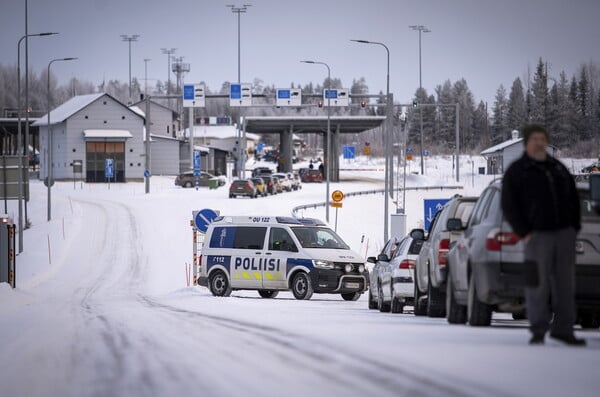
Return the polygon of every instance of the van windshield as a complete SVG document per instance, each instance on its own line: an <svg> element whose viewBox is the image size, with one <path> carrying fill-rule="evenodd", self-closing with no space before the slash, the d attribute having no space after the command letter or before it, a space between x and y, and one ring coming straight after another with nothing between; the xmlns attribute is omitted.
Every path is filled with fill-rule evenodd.
<svg viewBox="0 0 600 397"><path fill-rule="evenodd" d="M321 227L293 227L292 230L303 248L315 248L338 249L343 249L348 250L350 249L336 233L329 228Z"/></svg>

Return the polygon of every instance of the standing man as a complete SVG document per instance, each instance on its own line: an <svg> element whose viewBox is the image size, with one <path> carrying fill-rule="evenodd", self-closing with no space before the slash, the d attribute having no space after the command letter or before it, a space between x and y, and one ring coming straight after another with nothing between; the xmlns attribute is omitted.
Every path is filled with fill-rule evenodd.
<svg viewBox="0 0 600 397"><path fill-rule="evenodd" d="M585 340L576 338L573 329L575 318L574 279L576 233L581 229L579 200L574 180L565 166L547 153L548 139L547 129L540 125L528 125L522 130L525 153L509 167L504 176L502 188L502 209L507 220L513 229L526 243L525 255L526 259L537 263L539 283L536 287L526 287L525 292L527 310L532 336L529 344L543 344L546 332L550 329L550 336L569 345L585 345ZM550 325L553 312L554 317Z"/></svg>

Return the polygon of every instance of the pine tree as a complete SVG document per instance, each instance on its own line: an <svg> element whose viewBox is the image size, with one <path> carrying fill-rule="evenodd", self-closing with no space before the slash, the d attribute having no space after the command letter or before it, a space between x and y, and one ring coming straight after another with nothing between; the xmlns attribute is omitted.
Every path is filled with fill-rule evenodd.
<svg viewBox="0 0 600 397"><path fill-rule="evenodd" d="M530 119L535 122L545 124L547 123L548 99L548 89L546 67L541 57L537 65L531 90L531 108Z"/></svg>
<svg viewBox="0 0 600 397"><path fill-rule="evenodd" d="M502 83L497 90L494 103L493 110L492 135L492 144L497 144L507 139L510 134L510 129L508 125L508 112L509 108L506 96L506 91Z"/></svg>
<svg viewBox="0 0 600 397"><path fill-rule="evenodd" d="M523 86L520 78L516 78L513 82L510 93L508 102L507 123L507 127L511 130L515 129L520 130L525 124L527 120L527 106L523 90Z"/></svg>
<svg viewBox="0 0 600 397"><path fill-rule="evenodd" d="M437 109L438 121L437 135L439 140L442 142L454 142L455 124L455 112L454 108L442 106ZM454 98L452 88L452 84L450 80L446 80L443 85L436 87L437 103L441 105L445 105L454 104Z"/></svg>

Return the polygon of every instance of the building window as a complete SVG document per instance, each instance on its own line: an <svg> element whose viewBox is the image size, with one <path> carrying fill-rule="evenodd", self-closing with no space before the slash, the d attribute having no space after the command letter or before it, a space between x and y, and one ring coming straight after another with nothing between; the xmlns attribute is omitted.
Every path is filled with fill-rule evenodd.
<svg viewBox="0 0 600 397"><path fill-rule="evenodd" d="M103 123L106 124L107 124L107 121L105 119Z"/></svg>
<svg viewBox="0 0 600 397"><path fill-rule="evenodd" d="M88 119L88 115L84 115L86 116L83 118Z"/></svg>
<svg viewBox="0 0 600 397"><path fill-rule="evenodd" d="M125 120L125 116L121 116L123 117L120 119Z"/></svg>
<svg viewBox="0 0 600 397"><path fill-rule="evenodd" d="M73 147L72 152L76 152L76 149L74 148Z"/></svg>

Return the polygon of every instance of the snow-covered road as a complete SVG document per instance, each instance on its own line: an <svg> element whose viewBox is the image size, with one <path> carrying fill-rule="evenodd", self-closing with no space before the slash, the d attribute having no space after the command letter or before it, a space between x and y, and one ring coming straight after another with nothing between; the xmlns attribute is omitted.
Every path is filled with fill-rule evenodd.
<svg viewBox="0 0 600 397"><path fill-rule="evenodd" d="M589 340L587 349L572 349L550 341L543 347L528 347L526 322L516 322L505 316L496 316L492 327L486 329L447 325L444 319L417 318L411 314L391 315L368 310L365 296L356 302L346 302L336 295L315 295L311 301L297 301L287 292L272 300L260 299L256 292L235 292L231 298L216 298L200 287L185 287L184 264L191 256L190 210L211 207L233 214L246 213L288 214L292 206L321 199L323 186L309 185L301 192L255 200L227 200L224 190L198 192L173 188L169 179L155 185L152 196L140 195L141 185L90 186L74 191L69 183L56 185L57 220L48 224L38 221L26 236L27 253L21 256L20 289L0 288L0 395L10 396L169 396L173 395L232 396L376 395L381 396L596 396L600 385L597 374L600 363L600 331L578 332ZM344 210L355 216L340 219L340 234L356 247L355 236L379 230L379 221L368 225L360 212L373 208L381 201L380 195L345 201ZM45 237L35 226L50 234L56 247L51 266L44 263ZM66 221L66 238L59 244L56 228L62 216ZM31 203L33 217L44 208ZM360 185L339 185L346 190L359 190ZM38 197L43 188L33 183L32 188Z"/></svg>

